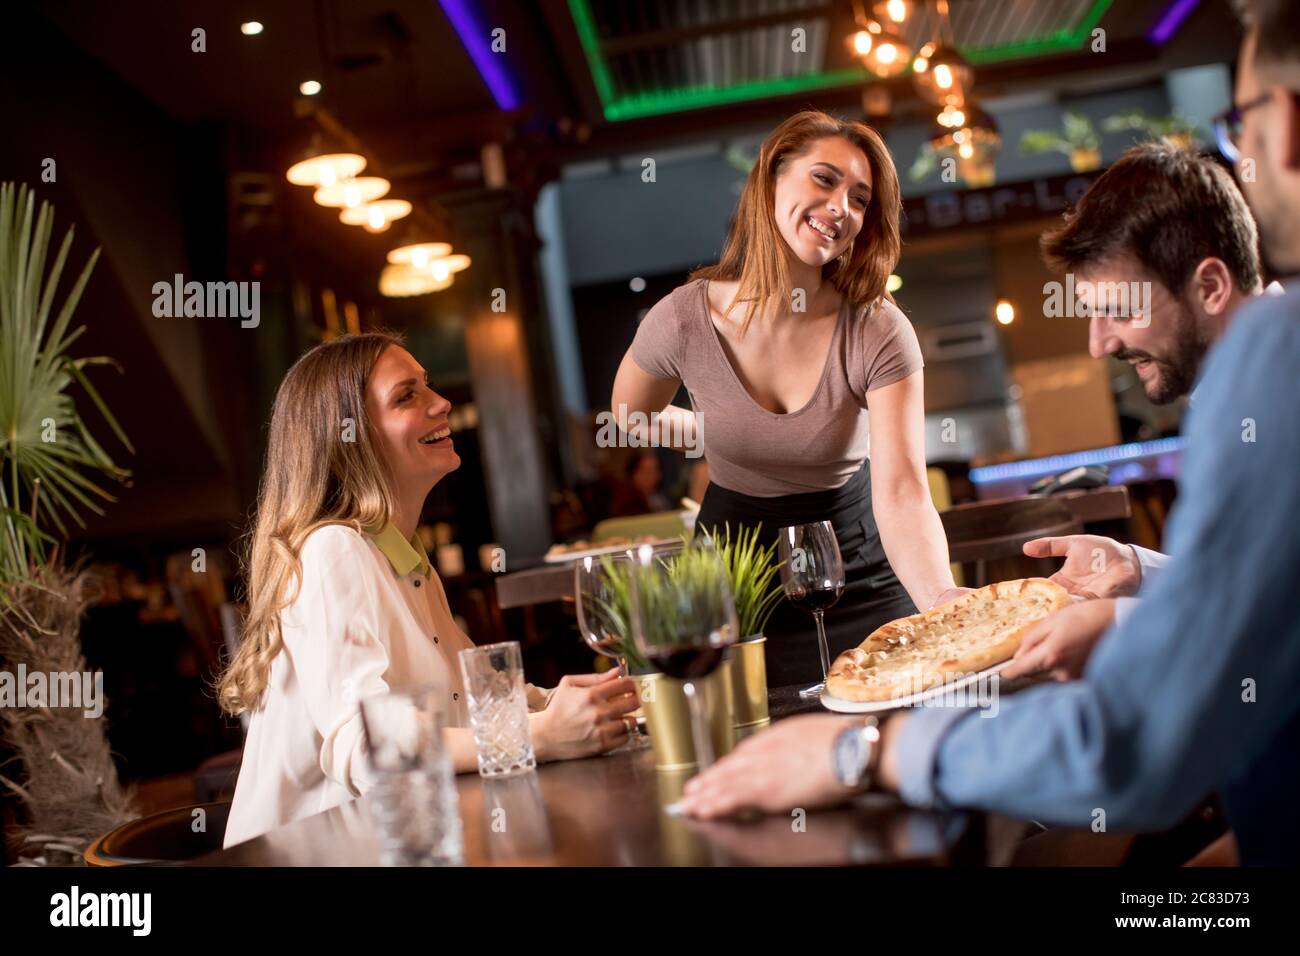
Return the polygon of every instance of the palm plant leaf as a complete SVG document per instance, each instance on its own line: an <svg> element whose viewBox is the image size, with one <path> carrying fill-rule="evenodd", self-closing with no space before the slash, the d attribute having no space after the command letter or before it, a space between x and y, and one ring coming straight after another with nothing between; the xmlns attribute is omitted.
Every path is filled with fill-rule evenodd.
<svg viewBox="0 0 1300 956"><path fill-rule="evenodd" d="M130 473L119 467L92 435L68 389L79 385L124 447L133 451L123 430L85 373L86 367L115 363L105 357L73 358L68 350L84 331L84 326L72 326L73 317L98 258L99 250L93 251L55 312L58 287L74 241L70 227L47 273L46 266L53 229L53 208L44 201L37 210L35 193L26 187L0 183L0 480L0 580L7 582L27 576L34 564L42 563L54 538L45 527L65 535L70 523L82 524L82 511L101 512L98 500L115 500L100 484L97 475L123 481Z"/></svg>

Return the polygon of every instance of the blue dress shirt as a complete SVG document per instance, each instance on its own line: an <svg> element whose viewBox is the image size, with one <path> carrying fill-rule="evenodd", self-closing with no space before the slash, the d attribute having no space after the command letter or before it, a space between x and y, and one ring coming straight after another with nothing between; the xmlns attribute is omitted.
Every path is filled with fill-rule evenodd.
<svg viewBox="0 0 1300 956"><path fill-rule="evenodd" d="M1034 687L1000 702L995 717L984 719L967 709L921 710L908 716L898 739L900 790L914 804L978 807L1065 825L1088 826L1103 818L1107 828L1153 830L1173 826L1210 792L1221 793L1244 863L1296 863L1300 858L1300 489L1300 288L1283 298L1261 297L1244 308L1207 359L1190 419L1179 498L1166 535L1172 562L1142 593L1140 605L1097 644L1080 681Z"/></svg>

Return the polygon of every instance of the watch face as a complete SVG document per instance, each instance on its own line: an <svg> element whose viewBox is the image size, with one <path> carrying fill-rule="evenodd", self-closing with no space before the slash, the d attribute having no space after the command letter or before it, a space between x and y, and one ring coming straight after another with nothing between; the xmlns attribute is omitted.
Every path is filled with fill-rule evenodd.
<svg viewBox="0 0 1300 956"><path fill-rule="evenodd" d="M857 786L861 778L864 762L864 744L861 729L857 727L848 727L837 736L834 750L836 775L843 786L853 787Z"/></svg>

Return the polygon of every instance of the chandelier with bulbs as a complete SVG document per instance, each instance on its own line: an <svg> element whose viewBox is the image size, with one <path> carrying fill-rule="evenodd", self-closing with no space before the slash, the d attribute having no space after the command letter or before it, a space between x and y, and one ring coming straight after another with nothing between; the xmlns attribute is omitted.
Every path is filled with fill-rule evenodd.
<svg viewBox="0 0 1300 956"><path fill-rule="evenodd" d="M947 0L934 0L937 27L932 39L913 50L906 36L908 23L925 0L878 0L869 4L869 14L862 0L853 0L856 29L847 39L851 49L867 70L880 80L900 76L910 68L914 91L937 109L928 146L940 161L955 160L957 174L970 186L990 186L995 178L995 164L1003 141L994 119L976 103L973 97L974 69L955 45Z"/></svg>

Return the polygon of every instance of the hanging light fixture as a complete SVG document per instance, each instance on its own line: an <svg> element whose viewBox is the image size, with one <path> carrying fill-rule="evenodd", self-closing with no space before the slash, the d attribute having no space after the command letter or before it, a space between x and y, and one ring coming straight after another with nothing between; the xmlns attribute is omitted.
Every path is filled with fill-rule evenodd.
<svg viewBox="0 0 1300 956"><path fill-rule="evenodd" d="M452 252L451 243L431 241L429 242L409 242L394 248L387 255L387 262L391 264L410 265L418 269L428 267L433 261L449 256Z"/></svg>
<svg viewBox="0 0 1300 956"><path fill-rule="evenodd" d="M936 105L959 111L970 95L974 84L974 70L969 62L956 47L949 13L947 0L936 0L937 25L935 38L920 49L912 64L914 85L919 95Z"/></svg>
<svg viewBox="0 0 1300 956"><path fill-rule="evenodd" d="M905 0L891 0L879 2L874 5L877 15L873 20L865 14L860 0L853 0L854 17L859 29L848 37L850 48L868 70L880 78L888 78L901 74L911 65L911 49L909 43L896 29L910 12L911 4Z"/></svg>
<svg viewBox="0 0 1300 956"><path fill-rule="evenodd" d="M937 105L959 107L964 103L973 86L974 72L970 64L958 50L950 46L938 45L927 59L927 68L914 71L913 81L917 90L923 97Z"/></svg>
<svg viewBox="0 0 1300 956"><path fill-rule="evenodd" d="M439 281L427 270L421 270L405 264L389 264L383 268L379 281L379 290L382 295L389 297L407 297L427 294L449 288L453 283L453 278L449 275Z"/></svg>
<svg viewBox="0 0 1300 956"><path fill-rule="evenodd" d="M914 74L924 73L928 69L930 58L935 51L937 45L933 40L922 46L916 53L912 62L912 69Z"/></svg>
<svg viewBox="0 0 1300 956"><path fill-rule="evenodd" d="M991 160L984 160L976 159L964 160L959 157L957 161L957 174L969 188L983 188L994 185L996 179L996 163Z"/></svg>
<svg viewBox="0 0 1300 956"><path fill-rule="evenodd" d="M906 20L912 11L913 4L907 0L877 0L873 6L873 12L878 22L891 24L895 27L901 26Z"/></svg>
<svg viewBox="0 0 1300 956"><path fill-rule="evenodd" d="M411 213L412 205L409 201L401 199L386 199L343 208L340 213L340 221L349 225L362 225L368 232L377 233L386 231L393 221L403 218Z"/></svg>
<svg viewBox="0 0 1300 956"><path fill-rule="evenodd" d="M392 185L387 179L380 177L352 177L318 188L313 195L314 201L322 206L351 208L379 199L388 193Z"/></svg>
<svg viewBox="0 0 1300 956"><path fill-rule="evenodd" d="M332 185L337 182L355 177L365 169L367 163L366 158L354 152L329 150L325 146L321 136L317 133L308 149L286 172L286 177L290 183L301 186L318 187Z"/></svg>
<svg viewBox="0 0 1300 956"><path fill-rule="evenodd" d="M879 32L871 31L873 42L869 52L861 57L864 67L881 79L896 76L907 70L911 62L911 50L907 42L902 36L882 27Z"/></svg>
<svg viewBox="0 0 1300 956"><path fill-rule="evenodd" d="M947 129L955 129L964 126L966 122L966 113L963 109L950 105L946 105L936 118L936 124Z"/></svg>
<svg viewBox="0 0 1300 956"><path fill-rule="evenodd" d="M1000 132L993 117L973 102L968 102L962 110L946 109L936 119L929 144L931 149L942 158L956 158L958 172L969 185L976 186L991 185L994 174L994 166L1002 144Z"/></svg>
<svg viewBox="0 0 1300 956"><path fill-rule="evenodd" d="M428 271L435 279L439 281L465 269L471 264L470 256L463 254L454 254L442 257L431 262L428 267Z"/></svg>

